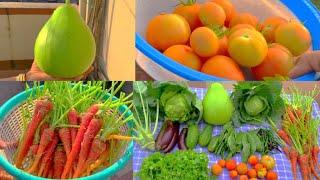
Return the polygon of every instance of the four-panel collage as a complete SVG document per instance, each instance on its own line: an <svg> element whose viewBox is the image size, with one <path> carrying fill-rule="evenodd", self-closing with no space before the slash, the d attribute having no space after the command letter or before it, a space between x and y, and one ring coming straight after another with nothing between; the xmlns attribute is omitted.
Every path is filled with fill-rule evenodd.
<svg viewBox="0 0 320 180"><path fill-rule="evenodd" d="M0 0L0 180L36 180L59 179L102 180L228 180L320 180L320 0L75 0Z"/></svg>

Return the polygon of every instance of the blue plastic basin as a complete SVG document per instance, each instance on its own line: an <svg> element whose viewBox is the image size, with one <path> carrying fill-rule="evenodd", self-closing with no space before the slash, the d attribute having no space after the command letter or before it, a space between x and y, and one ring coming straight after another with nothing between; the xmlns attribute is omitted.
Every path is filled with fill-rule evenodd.
<svg viewBox="0 0 320 180"><path fill-rule="evenodd" d="M227 80L221 78L205 74L195 70L191 69L180 64L163 55L163 54L154 48L140 35L136 32L136 39L135 44L137 49L147 57L160 66L165 69L187 80L196 81L216 81ZM279 0L302 22L303 22L310 32L312 37L313 50L320 50L320 13L318 9L312 4L310 0ZM302 81L310 81L314 80L315 72L311 72L293 80Z"/></svg>

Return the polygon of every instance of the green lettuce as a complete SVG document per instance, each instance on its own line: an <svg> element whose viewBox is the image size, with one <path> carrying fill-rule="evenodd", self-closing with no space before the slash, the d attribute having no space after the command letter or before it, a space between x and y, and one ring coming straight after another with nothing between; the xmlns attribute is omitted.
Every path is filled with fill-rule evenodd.
<svg viewBox="0 0 320 180"><path fill-rule="evenodd" d="M134 82L134 93L133 100L138 110L142 106L141 102L137 100L137 85L141 89L143 93L143 97L148 105L150 114L154 114L156 105L156 102L160 101L160 117L174 121L184 122L189 120L193 120L198 121L202 118L203 109L201 100L197 98L196 94L194 92L190 91L186 82L174 82L166 81L144 82Z"/></svg>
<svg viewBox="0 0 320 180"><path fill-rule="evenodd" d="M184 151L177 151L173 153L163 154L157 152L149 156L144 159L140 171L136 175L142 180L202 180L209 180L209 172L208 165L209 161L208 157L205 153L201 153L190 150L186 150Z"/></svg>

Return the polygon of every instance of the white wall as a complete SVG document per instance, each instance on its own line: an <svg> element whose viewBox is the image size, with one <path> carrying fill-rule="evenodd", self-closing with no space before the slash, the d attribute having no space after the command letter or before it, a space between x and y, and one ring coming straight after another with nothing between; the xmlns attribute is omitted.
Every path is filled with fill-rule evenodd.
<svg viewBox="0 0 320 180"><path fill-rule="evenodd" d="M46 21L48 20L49 16L47 15L0 15L0 60L16 60L33 59L33 51L34 43L38 33Z"/></svg>

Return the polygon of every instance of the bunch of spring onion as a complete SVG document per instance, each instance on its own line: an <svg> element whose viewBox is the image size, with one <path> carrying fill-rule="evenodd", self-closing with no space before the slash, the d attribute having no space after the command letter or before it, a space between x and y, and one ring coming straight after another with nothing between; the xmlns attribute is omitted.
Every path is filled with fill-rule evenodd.
<svg viewBox="0 0 320 180"><path fill-rule="evenodd" d="M18 148L15 154L14 162L15 166L34 175L48 178L63 179L87 176L101 169L109 166L116 161L126 141L132 138L122 135L121 127L131 120L132 116L125 116L131 106L132 100L131 101L132 94L128 95L120 91L125 82L112 82L110 88L106 88L106 82L78 82L74 83L68 82L46 82L41 87L39 82L35 82L33 88L26 87L29 96L26 102L28 106L34 106L33 113L26 109L22 111L23 121L23 134L19 141ZM126 111L121 113L119 109L123 105L130 106ZM117 93L120 94L117 100L113 99Z"/></svg>

